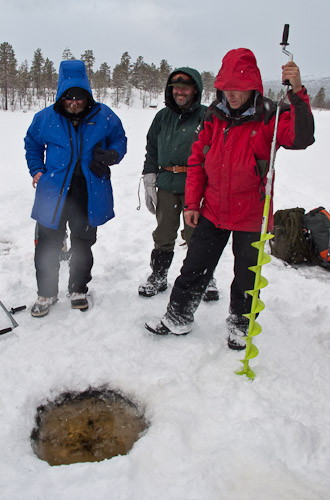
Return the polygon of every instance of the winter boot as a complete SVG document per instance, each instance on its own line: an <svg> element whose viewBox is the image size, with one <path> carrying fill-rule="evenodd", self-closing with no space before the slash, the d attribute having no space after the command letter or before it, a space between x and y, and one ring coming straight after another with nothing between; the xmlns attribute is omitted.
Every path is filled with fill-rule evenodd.
<svg viewBox="0 0 330 500"><path fill-rule="evenodd" d="M87 310L89 306L87 298L85 293L80 293L74 292L70 294L71 302L71 307L74 309Z"/></svg>
<svg viewBox="0 0 330 500"><path fill-rule="evenodd" d="M203 297L203 301L205 302L218 301L219 299L219 290L217 289L216 282L215 278L211 278L211 279L204 293Z"/></svg>
<svg viewBox="0 0 330 500"><path fill-rule="evenodd" d="M154 249L151 254L151 263L152 273L147 279L146 283L140 285L138 291L139 295L146 297L150 297L154 296L158 293L167 290L167 276L169 268L173 258L174 252L169 253Z"/></svg>
<svg viewBox="0 0 330 500"><path fill-rule="evenodd" d="M230 315L226 320L229 333L228 340L227 338L229 348L235 350L244 350L246 347L246 338L248 333L249 323L249 319L243 316L238 315L234 314L230 314Z"/></svg>
<svg viewBox="0 0 330 500"><path fill-rule="evenodd" d="M41 317L46 316L49 312L50 307L57 302L58 299L57 296L49 297L38 296L38 297L31 309L31 315L34 317Z"/></svg>
<svg viewBox="0 0 330 500"><path fill-rule="evenodd" d="M151 321L145 324L145 328L150 332L156 335L166 335L170 334L177 335L185 335L191 332L192 325L175 325L164 317L163 317L161 321L157 322Z"/></svg>

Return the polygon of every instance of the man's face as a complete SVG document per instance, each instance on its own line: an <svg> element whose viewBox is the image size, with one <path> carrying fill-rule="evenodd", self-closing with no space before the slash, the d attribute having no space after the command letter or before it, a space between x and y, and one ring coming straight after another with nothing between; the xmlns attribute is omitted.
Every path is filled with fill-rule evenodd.
<svg viewBox="0 0 330 500"><path fill-rule="evenodd" d="M241 91L229 90L231 91L223 91L226 98L229 104L232 109L238 109L245 104L252 94L253 90Z"/></svg>
<svg viewBox="0 0 330 500"><path fill-rule="evenodd" d="M191 104L193 100L194 96L197 92L197 91L194 86L188 85L190 86L187 85L183 86L174 86L173 89L173 96L174 100L179 107L182 108L188 108Z"/></svg>
<svg viewBox="0 0 330 500"><path fill-rule="evenodd" d="M85 108L87 104L87 99L85 98L83 99L63 99L63 107L68 113L73 114L78 114L82 112Z"/></svg>

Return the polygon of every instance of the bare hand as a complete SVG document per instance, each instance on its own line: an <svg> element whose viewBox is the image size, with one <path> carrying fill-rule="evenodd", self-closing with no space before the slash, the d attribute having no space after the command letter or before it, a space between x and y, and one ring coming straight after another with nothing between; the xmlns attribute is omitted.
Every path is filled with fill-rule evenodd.
<svg viewBox="0 0 330 500"><path fill-rule="evenodd" d="M190 226L195 228L197 226L199 217L199 211L195 210L188 210L184 212L184 217L186 224Z"/></svg>
<svg viewBox="0 0 330 500"><path fill-rule="evenodd" d="M36 184L37 185L40 178L43 174L42 172L38 172L33 178L32 184L34 188L36 188Z"/></svg>
<svg viewBox="0 0 330 500"><path fill-rule="evenodd" d="M292 61L289 61L286 65L282 66L282 81L284 82L288 79L292 87L292 92L296 93L302 90L302 85L299 67Z"/></svg>

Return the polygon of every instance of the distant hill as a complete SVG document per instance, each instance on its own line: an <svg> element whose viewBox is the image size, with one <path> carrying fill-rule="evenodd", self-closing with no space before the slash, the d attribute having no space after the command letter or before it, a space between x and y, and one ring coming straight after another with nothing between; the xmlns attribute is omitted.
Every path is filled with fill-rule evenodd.
<svg viewBox="0 0 330 500"><path fill-rule="evenodd" d="M330 76L326 77L316 77L312 75L310 76L303 76L302 79L303 83L306 87L309 95L313 99L322 86L325 90L327 100L330 100ZM265 95L267 95L270 88L276 95L282 88L280 83L278 80L266 79L263 81L264 91Z"/></svg>

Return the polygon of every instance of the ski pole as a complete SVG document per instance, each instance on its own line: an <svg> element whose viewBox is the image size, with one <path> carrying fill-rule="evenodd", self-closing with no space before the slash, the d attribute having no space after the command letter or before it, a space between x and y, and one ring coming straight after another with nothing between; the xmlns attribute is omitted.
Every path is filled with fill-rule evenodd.
<svg viewBox="0 0 330 500"><path fill-rule="evenodd" d="M251 312L243 315L249 319L249 327L247 337L244 337L246 341L245 359L241 360L243 364L243 369L235 373L241 375L246 375L249 379L254 379L255 374L249 366L249 361L257 356L259 351L253 343L253 337L261 333L262 329L259 323L255 321L256 317L265 307L264 303L259 299L260 290L268 285L267 279L261 275L261 270L262 266L270 262L271 258L264 250L265 242L274 236L267 232L272 188L276 153L276 148L277 132L281 106L282 106L287 96L289 81L282 82L288 88L277 105L276 110L274 129L271 147L270 162L265 191L265 199L262 220L260 239L251 245L258 250L257 265L248 268L256 274L254 284L254 289L245 291L252 297ZM293 55L286 50L288 43L289 25L285 23L281 42L282 48L282 52L289 56L290 60L293 61Z"/></svg>

